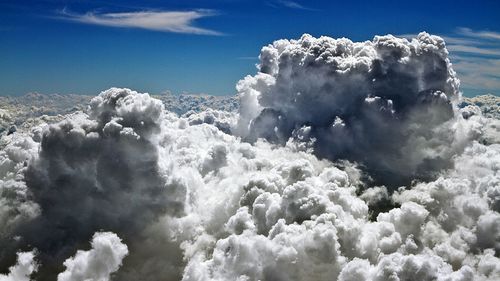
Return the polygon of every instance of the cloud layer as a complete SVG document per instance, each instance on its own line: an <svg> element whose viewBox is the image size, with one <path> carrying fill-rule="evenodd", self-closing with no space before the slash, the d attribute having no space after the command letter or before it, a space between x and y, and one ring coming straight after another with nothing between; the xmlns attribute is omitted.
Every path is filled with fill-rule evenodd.
<svg viewBox="0 0 500 281"><path fill-rule="evenodd" d="M500 120L483 116L479 108L471 104L458 108L458 82L447 60L447 51L440 38L423 33L412 42L390 36L377 37L371 42L355 43L346 39L316 38L307 35L298 40L280 40L262 50L260 73L239 82L241 105L240 114L211 110L179 116L166 110L160 100L128 89L112 88L93 98L87 111L65 115L62 121L52 124L34 122L32 127L1 135L0 167L0 266L3 280L250 280L494 280L500 278L500 184ZM406 174L401 167L422 167L433 176L424 178L417 168ZM412 180L397 190L390 185L402 176ZM435 165L437 152L446 165ZM383 178L380 167L392 172ZM381 141L374 147L370 140Z"/></svg>

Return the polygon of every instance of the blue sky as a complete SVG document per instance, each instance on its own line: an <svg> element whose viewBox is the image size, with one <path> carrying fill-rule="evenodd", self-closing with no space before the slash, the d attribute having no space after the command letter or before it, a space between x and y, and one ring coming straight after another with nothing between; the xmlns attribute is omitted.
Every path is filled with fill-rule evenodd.
<svg viewBox="0 0 500 281"><path fill-rule="evenodd" d="M447 40L452 62L462 81L462 90L467 95L490 92L500 96L500 0L471 1L358 1L214 0L174 1L78 0L74 1L50 0L38 1L0 0L0 95L20 95L28 92L94 94L112 86L127 87L143 92L160 93L167 91L182 93L235 94L235 83L246 75L255 73L258 53L262 46L281 38L297 38L304 33L320 36L347 37L353 40L370 40L374 35L389 34L410 36L424 30L442 36Z"/></svg>

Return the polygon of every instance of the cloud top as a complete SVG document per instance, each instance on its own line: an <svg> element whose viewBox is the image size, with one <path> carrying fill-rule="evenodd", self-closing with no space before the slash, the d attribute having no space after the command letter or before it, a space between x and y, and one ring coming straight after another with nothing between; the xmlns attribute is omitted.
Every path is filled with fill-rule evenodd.
<svg viewBox="0 0 500 281"><path fill-rule="evenodd" d="M454 33L440 35L445 40L447 49L450 51L450 58L454 68L460 76L462 90L469 91L481 91L486 94L489 90L494 92L500 90L500 78L497 74L500 67L500 32L481 30L475 30L463 27L457 29ZM401 36L409 39L415 37L417 34L406 34Z"/></svg>
<svg viewBox="0 0 500 281"><path fill-rule="evenodd" d="M361 163L384 180L383 184L404 183L404 179L427 177L438 169L446 166L449 159L456 149L453 138L454 133L451 125L455 117L453 105L459 97L459 82L448 58L448 52L442 38L425 33L421 33L410 41L392 36L375 36L372 41L354 42L345 38L336 39L325 36L318 38L305 34L299 40L279 40L262 48L258 74L241 80L237 87L241 99L239 123L235 131L250 142L262 137L271 142L285 144L291 138L300 142L310 142L316 156L333 160L344 159Z"/></svg>

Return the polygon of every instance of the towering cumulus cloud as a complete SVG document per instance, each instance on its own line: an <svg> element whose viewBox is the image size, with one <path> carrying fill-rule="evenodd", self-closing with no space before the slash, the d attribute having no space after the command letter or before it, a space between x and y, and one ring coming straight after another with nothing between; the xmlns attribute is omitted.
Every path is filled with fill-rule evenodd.
<svg viewBox="0 0 500 281"><path fill-rule="evenodd" d="M160 100L128 89L111 88L91 100L88 110L57 117L58 123L45 124L43 119L31 120L14 132L1 134L0 143L0 280L16 281L39 280L199 281L364 280L473 281L500 280L500 120L482 115L481 109L472 104L456 107L459 100L458 86L442 39L423 33L411 42L390 36L377 37L371 42L354 43L346 39L314 38L307 35L298 40L280 40L262 50L260 72L239 82L241 105L239 113L209 110L178 115L167 111Z"/></svg>
<svg viewBox="0 0 500 281"><path fill-rule="evenodd" d="M241 97L240 118L236 132L250 142L262 137L272 142L285 143L292 137L299 141L310 141L316 155L330 159L348 159L362 163L379 180L384 179L384 183L400 184L414 178L429 178L437 169L448 166L450 157L463 146L455 138L453 106L459 97L459 82L451 66L445 44L442 38L421 33L411 41L391 36L376 36L372 41L354 42L344 38L334 39L327 37L315 38L306 34L298 40L279 40L261 50L258 75L241 80L237 87Z"/></svg>
<svg viewBox="0 0 500 281"><path fill-rule="evenodd" d="M38 273L40 279L48 278L61 269L62 263L82 242L88 240L94 232L102 229L116 232L128 242L136 240L140 232L160 216L167 213L175 216L183 212L183 202L181 186L169 182L158 162L157 141L155 137L161 130L160 126L165 114L161 101L126 90L110 89L92 100L88 114L77 114L55 125L48 127L44 132L39 145L39 153L24 170L24 180L29 192L27 196L35 203L41 214L32 219L29 223L19 225L13 232L21 239L9 243L21 247L34 247L39 250L39 258L43 265Z"/></svg>

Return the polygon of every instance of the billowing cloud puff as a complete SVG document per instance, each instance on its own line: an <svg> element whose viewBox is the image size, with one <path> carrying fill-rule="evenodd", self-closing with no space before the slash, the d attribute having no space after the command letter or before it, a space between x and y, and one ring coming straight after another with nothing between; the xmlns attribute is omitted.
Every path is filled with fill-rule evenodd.
<svg viewBox="0 0 500 281"><path fill-rule="evenodd" d="M331 159L346 159L362 163L382 184L403 184L414 178L430 178L438 169L449 166L451 156L464 147L461 138L456 138L454 105L459 97L459 82L451 66L445 44L442 38L421 33L411 41L391 36L377 36L371 41L353 42L346 38L334 39L327 37L316 38L305 34L298 40L279 40L263 48L260 55L259 73L253 77L249 76L239 82L237 87L241 100L239 122L235 132L251 142L262 137L274 143L286 143L290 137L311 140L316 156ZM307 136L300 133L307 127Z"/></svg>
<svg viewBox="0 0 500 281"><path fill-rule="evenodd" d="M439 38L423 34L411 42L391 37L377 37L373 42L353 43L347 40L317 39L305 36L300 41L279 41L262 54L261 72L240 82L242 108L238 114L213 110L177 115L167 111L158 99L126 89L111 88L92 99L88 110L64 116L61 122L33 127L2 135L0 142L0 219L3 227L0 231L0 271L7 277L17 272L27 280L95 280L482 280L500 279L500 136L496 120L483 116L479 109L471 105L460 110L454 107L457 85ZM333 127L344 130L344 136L323 132L321 117L304 104L293 105L277 87L303 87L303 93L323 95L322 88L331 78L341 84L340 74L353 88L362 87L358 80L372 73L375 63L386 70L385 83L396 86L406 81L409 90L430 85L441 90L388 96L379 93L365 96L366 92L341 92L325 98L323 108L311 95L300 102L313 104L327 115L329 98L359 104L331 103L330 108L340 113L332 117ZM385 55L382 61L351 62L344 72L324 73L335 60L328 56L315 55L302 63L288 63L295 56L301 60L306 45L312 53L333 42L339 51L338 69L348 62L346 54L363 47L369 58ZM345 145L357 145L359 151L342 155L324 146L331 141L331 148L339 148L345 136ZM376 150L360 136L384 140ZM378 183L400 183L402 178L413 180L396 189ZM271 53L287 49L290 54L276 61ZM369 105L389 105L390 98L394 114ZM35 253L29 258L16 263L17 253ZM282 130L294 122L301 125L286 133ZM285 86L284 74L298 77ZM306 80L310 71L316 71L318 80ZM283 117L272 119L279 106ZM399 77L391 67L401 70L406 78ZM307 62L320 67L303 70ZM274 95L284 95L281 106ZM420 82L414 85L412 75L417 75ZM448 77L444 83L435 73ZM383 168L390 172L381 174L376 168ZM403 167L415 169L405 174ZM364 152L367 158L358 158Z"/></svg>
<svg viewBox="0 0 500 281"><path fill-rule="evenodd" d="M158 162L157 140L155 136L161 131L160 123L166 113L161 102L148 96L125 90L111 89L92 100L88 114L76 114L57 124L47 127L43 133L36 156L28 165L27 158L17 150L20 165L27 165L22 170L23 186L16 188L23 192L26 187L29 194L12 194L20 197L19 202L27 201L34 205L32 213L40 208L40 214L31 219L29 223L20 224L10 232L11 236L21 238L9 243L17 247L33 247L38 249L40 253L39 258L43 266L38 274L43 277L52 275L61 269L62 262L75 251L81 241L89 240L93 233L102 229L117 232L126 240L135 239L140 232L160 216L167 213L176 216L183 212L183 186L169 180ZM31 207L28 203L11 211L19 216L26 213L18 209ZM17 216L9 216L9 220L15 220Z"/></svg>
<svg viewBox="0 0 500 281"><path fill-rule="evenodd" d="M28 195L29 191L24 180L24 173L28 162L37 152L38 147L36 142L26 135L16 134L6 136L2 139L8 142L0 152L0 195L0 223L3 227L0 231L0 237L4 238L15 225L26 219L36 216L39 210L37 205L25 200Z"/></svg>
<svg viewBox="0 0 500 281"><path fill-rule="evenodd" d="M470 98L465 98L460 105L462 107L471 106L469 105L474 105L478 106L484 116L496 119L500 119L500 104L499 97L491 95L485 95L477 96Z"/></svg>
<svg viewBox="0 0 500 281"><path fill-rule="evenodd" d="M108 232L102 232L100 233L95 233L92 240L92 250L86 251L78 250L74 257L68 258L64 263L66 270L58 275L57 281L83 281L87 280L104 281L110 280L110 274L118 270L122 263L123 258L128 254L128 249L126 245L122 243L120 239L116 234Z"/></svg>
<svg viewBox="0 0 500 281"><path fill-rule="evenodd" d="M496 145L488 147L475 142L454 164L460 169L444 172L438 180L409 187L393 195L393 202L401 204L371 219L369 203L359 199L356 194L356 188L349 186L346 173L336 169L326 168L318 174L318 165L307 173L306 165L291 164L296 168L303 167L297 180L285 184L285 189L276 184L281 180L251 180L240 200L240 207L224 226L229 236L218 240L203 233L189 246L185 245L190 257L183 280L311 280L388 280L392 278L403 280L492 280L500 278L498 269L500 260L497 256L499 241L498 230L497 191L500 148ZM372 194L380 193L381 188L377 188ZM213 253L210 247L215 242Z"/></svg>
<svg viewBox="0 0 500 281"><path fill-rule="evenodd" d="M16 265L9 267L9 274L5 275L0 274L0 281L27 281L31 280L30 275L36 271L38 266L34 258L36 254L32 251L30 252L22 252L17 254L17 261Z"/></svg>

